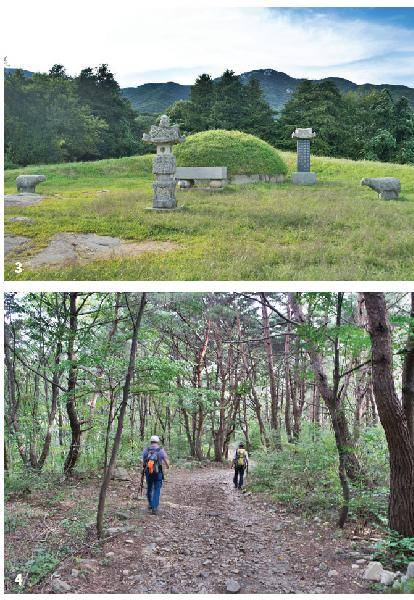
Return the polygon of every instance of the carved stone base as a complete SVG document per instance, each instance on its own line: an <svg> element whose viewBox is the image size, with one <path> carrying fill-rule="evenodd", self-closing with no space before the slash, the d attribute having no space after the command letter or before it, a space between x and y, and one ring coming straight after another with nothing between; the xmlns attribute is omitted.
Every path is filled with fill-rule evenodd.
<svg viewBox="0 0 414 600"><path fill-rule="evenodd" d="M292 173L292 184L307 185L311 185L316 184L317 177L315 172L296 172Z"/></svg>
<svg viewBox="0 0 414 600"><path fill-rule="evenodd" d="M153 197L153 208L160 209L175 209L177 206L177 201L175 196L176 182L172 177L167 181L157 181L153 183L154 196Z"/></svg>

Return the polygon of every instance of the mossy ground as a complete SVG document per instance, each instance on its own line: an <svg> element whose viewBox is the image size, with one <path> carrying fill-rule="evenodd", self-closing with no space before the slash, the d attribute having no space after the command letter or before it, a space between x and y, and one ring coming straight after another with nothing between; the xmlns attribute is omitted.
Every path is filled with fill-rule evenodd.
<svg viewBox="0 0 414 600"><path fill-rule="evenodd" d="M18 173L44 173L48 179L37 190L49 197L36 206L6 209L5 233L32 237L34 251L46 246L50 238L57 232L81 232L115 236L135 241L148 240L170 240L180 244L181 249L162 255L149 253L138 258L96 261L87 265L31 270L24 268L21 274L14 273L15 259L24 261L25 255L10 255L6 263L6 279L24 280L412 280L414 271L414 167L408 166L317 157L312 158L312 169L318 173L318 184L310 187L293 186L290 182L282 184L229 185L222 193L212 193L194 190L176 193L183 211L163 213L144 210L151 204L152 190L151 155L87 163L39 166L5 172L5 192L15 192L14 180ZM382 201L372 190L360 186L361 177L394 176L401 178L402 193L399 201ZM280 152L290 171L295 170L295 153ZM25 215L35 220L34 224L7 221L11 216Z"/></svg>

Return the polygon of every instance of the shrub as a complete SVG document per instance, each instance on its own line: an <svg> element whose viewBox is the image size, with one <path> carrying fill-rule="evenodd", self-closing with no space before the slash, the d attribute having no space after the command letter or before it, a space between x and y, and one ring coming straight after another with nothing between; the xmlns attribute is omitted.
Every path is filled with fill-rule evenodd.
<svg viewBox="0 0 414 600"><path fill-rule="evenodd" d="M380 541L377 545L374 555L374 560L378 560L384 565L392 569L398 569L404 572L408 564L414 560L414 538L410 537L404 537L396 532L391 531L386 538Z"/></svg>
<svg viewBox="0 0 414 600"><path fill-rule="evenodd" d="M229 175L242 174L258 174L275 175L287 173L287 167L275 148L266 142L252 135L238 131L216 130L209 130L189 136L184 143L175 148L178 166L227 166Z"/></svg>

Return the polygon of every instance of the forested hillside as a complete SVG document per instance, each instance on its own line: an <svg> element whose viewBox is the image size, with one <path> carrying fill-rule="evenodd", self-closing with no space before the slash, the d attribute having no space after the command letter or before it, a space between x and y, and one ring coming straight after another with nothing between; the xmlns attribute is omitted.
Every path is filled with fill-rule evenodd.
<svg viewBox="0 0 414 600"><path fill-rule="evenodd" d="M131 102L134 108L141 112L161 112L166 110L170 104L178 100L188 100L190 93L190 86L171 82L166 83L148 83L134 87L122 88L122 92ZM304 79L292 77L285 73L270 69L258 69L241 73L240 78L242 82L246 83L252 79L257 79L266 100L272 109L280 111ZM356 84L349 80L337 77L330 77L319 80L312 80L313 83L322 83L330 80L342 92L356 92L361 94L386 89L390 92L393 99L397 100L403 96L407 98L412 106L414 106L414 89L407 86L386 84L377 85L368 83L360 85Z"/></svg>
<svg viewBox="0 0 414 600"><path fill-rule="evenodd" d="M316 514L325 513L342 528L348 519L386 526L388 509L389 527L403 536L414 536L414 470L413 466L414 398L412 393L414 376L413 347L414 295L321 293L283 294L179 294L43 293L6 295L5 346L6 374L6 418L5 461L7 494L23 493L37 476L56 473L70 478L79 473L104 472L115 465L134 466L139 460L140 450L152 433L160 435L174 462L184 460L225 462L229 458L234 442L243 440L254 458L253 485L271 491L280 502Z"/></svg>
<svg viewBox="0 0 414 600"><path fill-rule="evenodd" d="M142 141L142 135L159 117L159 112L166 110L170 117L179 124L185 134L212 129L238 130L255 135L280 148L293 149L295 144L290 135L296 127L313 127L317 135L312 147L315 154L362 160L366 159L405 164L414 163L414 115L412 90L403 86L356 86L346 80L330 78L314 82L307 80L292 80L296 84L288 88L290 79L287 75L268 70L256 71L239 76L227 69L220 78L213 79L209 74L201 74L192 86L180 86L172 82L165 84L146 84L138 88L139 103L133 87L122 91L106 64L94 68L86 67L77 77L69 77L62 65L54 65L48 74L33 74L29 78L21 71L11 71L5 78L5 160L7 168L22 165L110 158L147 153L150 147ZM269 94L276 84L285 90L284 100L277 105L279 112L274 111L275 101Z"/></svg>

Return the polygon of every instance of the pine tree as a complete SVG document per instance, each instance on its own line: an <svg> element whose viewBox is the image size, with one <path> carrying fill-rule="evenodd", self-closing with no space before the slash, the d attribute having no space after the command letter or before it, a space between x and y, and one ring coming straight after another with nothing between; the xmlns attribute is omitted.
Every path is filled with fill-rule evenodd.
<svg viewBox="0 0 414 600"><path fill-rule="evenodd" d="M212 128L216 128L231 130L239 129L242 125L245 114L243 85L240 80L239 76L235 75L234 71L230 70L226 70L218 81L214 82L214 102L211 112L211 122Z"/></svg>
<svg viewBox="0 0 414 600"><path fill-rule="evenodd" d="M244 87L244 117L241 128L245 132L255 135L269 142L275 141L275 127L274 112L264 98L259 82L256 78L251 78Z"/></svg>

